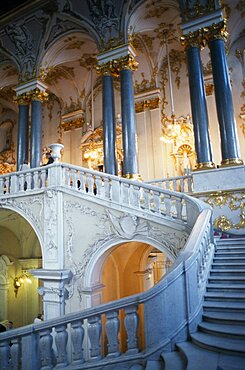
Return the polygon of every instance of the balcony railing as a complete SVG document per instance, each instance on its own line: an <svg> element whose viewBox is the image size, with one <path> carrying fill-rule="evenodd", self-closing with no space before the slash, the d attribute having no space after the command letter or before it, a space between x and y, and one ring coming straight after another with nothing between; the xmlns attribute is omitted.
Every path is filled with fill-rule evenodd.
<svg viewBox="0 0 245 370"><path fill-rule="evenodd" d="M200 211L204 207L202 202L194 199L181 192L168 190L145 183L126 179L76 166L60 163L56 163L51 165L33 169L26 171L12 173L0 176L0 197L5 197L29 195L54 187L73 190L78 194L85 194L98 200L101 202L105 201L125 209L131 209L151 214L158 218L164 216L174 221L178 220L179 222L187 224L192 227ZM177 191L175 184L184 184L190 186L190 177L186 176L185 178L178 178L170 179ZM166 188L171 186L165 181ZM154 185L158 185L157 181Z"/></svg>
<svg viewBox="0 0 245 370"><path fill-rule="evenodd" d="M13 330L0 334L0 366L1 370L13 369L32 370L62 368L69 366L74 369L99 368L109 363L111 365L126 361L135 362L145 360L151 355L166 348L171 348L177 340L186 340L189 333L195 331L200 317L203 295L213 253L213 244L211 220L211 213L210 209L204 209L198 216L184 250L180 254L172 268L162 280L149 291L79 312L66 315L59 318ZM145 345L143 351L139 344L138 331L139 326L143 327ZM120 335L122 328L127 336ZM144 313L139 316L139 310Z"/></svg>

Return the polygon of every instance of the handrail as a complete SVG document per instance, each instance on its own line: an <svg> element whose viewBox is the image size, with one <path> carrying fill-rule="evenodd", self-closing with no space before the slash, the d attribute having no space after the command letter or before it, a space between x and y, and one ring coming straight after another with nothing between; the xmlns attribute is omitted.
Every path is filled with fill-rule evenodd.
<svg viewBox="0 0 245 370"><path fill-rule="evenodd" d="M180 338L184 340L191 331L195 330L198 323L205 284L213 249L211 211L209 206L184 194L162 189L158 187L79 167L60 163L0 177L0 191L3 183L7 190L1 197L21 195L58 187L94 199L98 199L135 210L141 210L145 213L149 212L157 216L160 223L163 216L171 217L175 221L187 222L191 230L188 240L184 249L179 255L172 268L159 283L148 291L95 307L44 322L40 324L35 324L0 334L0 368L7 370L10 364L13 370L21 368L26 370L59 367L70 365L79 365L81 369L86 367L87 361L91 360L99 364L110 359L110 363L120 361L129 358L133 359L142 358L157 350L172 345ZM123 353L118 340L120 326L124 327L127 339L127 347L123 357L119 356ZM102 329L106 336L108 343L106 357L100 346ZM139 343L137 335L139 324L144 330L145 346ZM83 341L85 336L90 339L89 354L83 355ZM56 349L52 346L55 339ZM67 354L72 351L71 359ZM171 306L171 310L167 309L167 305ZM12 346L8 347L11 340Z"/></svg>
<svg viewBox="0 0 245 370"><path fill-rule="evenodd" d="M112 204L116 204L122 207L145 212L161 218L165 216L175 221L177 220L192 227L197 217L201 210L207 207L204 202L190 197L183 193L162 188L137 181L127 179L77 166L64 163L56 163L49 165L24 171L15 172L5 175L0 175L0 197L5 197L21 195L26 195L38 191L42 191L54 187L61 187L75 191L81 194L85 194L97 199L108 201Z"/></svg>
<svg viewBox="0 0 245 370"><path fill-rule="evenodd" d="M160 187L164 189L167 189L180 192L187 193L191 194L193 191L193 182L192 175L190 174L188 175L180 176L164 178L149 180L145 183Z"/></svg>
<svg viewBox="0 0 245 370"><path fill-rule="evenodd" d="M140 348L137 339L137 329L141 320L138 311L141 304L144 308L145 351L141 355L146 356L160 346L173 344L180 336L192 331L198 322L203 294L203 288L209 268L213 249L213 241L211 237L211 211L207 209L201 212L189 238L185 249L177 259L175 265L160 282L147 292L128 297L80 312L69 314L56 319L48 320L44 323L31 325L4 333L0 335L0 364L2 369L6 369L9 357L9 352L14 361L20 360L20 344L25 340L34 341L35 345L22 350L22 363L26 364L25 359L27 355L32 359L31 365L38 369L37 364L38 358L41 364L48 364L50 369L55 366L52 345L54 335L56 346L56 356L58 364L68 364L67 349L68 342L73 354L71 365L80 363L81 368L86 367L86 359L83 354L83 339L86 333L90 340L90 358L97 362L114 359L114 362L119 361L120 353L118 340L119 328L119 311L123 311L125 316L124 325L127 335L128 348L125 357L133 355L135 359L140 357ZM100 340L102 325L106 333L109 345L107 357L103 359L100 346ZM163 301L172 307L173 312L166 311L166 306ZM166 325L166 318L167 312L171 325ZM102 315L106 317L106 324L101 319ZM8 342L11 341L12 345L9 349ZM25 364L25 370L30 369ZM156 306L158 311L153 311ZM70 324L71 330L67 329ZM172 313L173 317L169 317Z"/></svg>

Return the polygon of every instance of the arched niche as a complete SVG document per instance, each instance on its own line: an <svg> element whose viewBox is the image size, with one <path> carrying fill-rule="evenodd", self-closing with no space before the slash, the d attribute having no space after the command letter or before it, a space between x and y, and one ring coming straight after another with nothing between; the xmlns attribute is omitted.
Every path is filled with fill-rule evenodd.
<svg viewBox="0 0 245 370"><path fill-rule="evenodd" d="M1 267L5 262L5 281L0 270L0 312L3 320L10 320L14 322L14 327L18 327L32 323L38 312L42 311L42 303L41 298L38 294L39 281L29 273L29 269L40 268L42 264L42 255L40 243L35 231L28 221L18 213L8 209L0 209L0 249ZM30 277L31 283L26 279L26 277ZM15 285L18 279L19 286Z"/></svg>

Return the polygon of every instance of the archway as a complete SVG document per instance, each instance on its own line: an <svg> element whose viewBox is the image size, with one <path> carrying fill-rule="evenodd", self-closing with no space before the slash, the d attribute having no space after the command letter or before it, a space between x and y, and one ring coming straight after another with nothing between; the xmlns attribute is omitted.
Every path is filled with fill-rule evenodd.
<svg viewBox="0 0 245 370"><path fill-rule="evenodd" d="M167 251L158 249L157 247L142 241L127 241L119 244L106 250L97 260L94 264L91 274L91 286L92 288L91 305L94 306L123 298L132 295L141 293L151 288L160 281L170 268L173 262L173 256L167 253ZM126 332L123 324L124 318L124 310L119 310L119 318L121 323L120 327L119 340L122 352L126 350ZM138 313L140 320L140 324L138 332L139 344L142 350L144 347L144 332L143 307L139 306ZM107 352L107 339L105 333L102 331L102 346L105 356ZM102 316L102 321L105 321L105 317Z"/></svg>
<svg viewBox="0 0 245 370"><path fill-rule="evenodd" d="M38 293L38 289L40 282L28 272L32 269L40 268L42 264L42 255L40 243L34 230L25 218L12 210L6 209L1 209L0 212L0 309L0 321L5 320L10 320L14 322L14 327L18 327L32 323L38 312L42 312L42 300Z"/></svg>

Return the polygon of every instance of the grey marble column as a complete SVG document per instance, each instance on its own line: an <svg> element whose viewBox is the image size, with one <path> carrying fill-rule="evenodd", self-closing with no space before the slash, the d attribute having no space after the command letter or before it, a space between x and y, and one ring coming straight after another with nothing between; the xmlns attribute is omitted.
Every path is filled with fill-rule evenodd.
<svg viewBox="0 0 245 370"><path fill-rule="evenodd" d="M107 74L102 77L103 89L103 138L104 160L104 168L105 166L104 172L115 175L117 174L117 169L115 147L116 138L115 121L115 112L114 99L113 80L112 76Z"/></svg>
<svg viewBox="0 0 245 370"><path fill-rule="evenodd" d="M187 45L186 49L187 53L189 80L190 93L192 114L194 130L195 146L197 157L197 169L209 169L214 167L212 156L210 140L208 126L209 125L204 84L199 46L194 44L195 45Z"/></svg>
<svg viewBox="0 0 245 370"><path fill-rule="evenodd" d="M137 178L138 174L137 156L136 149L136 129L135 118L134 99L134 95L132 75L132 70L128 69L123 69L120 71L121 87L121 101L122 123L123 145L124 158L123 163L123 176L129 178Z"/></svg>
<svg viewBox="0 0 245 370"><path fill-rule="evenodd" d="M31 130L30 151L30 166L31 168L40 167L41 160L42 146L42 102L39 100L32 100L31 107Z"/></svg>
<svg viewBox="0 0 245 370"><path fill-rule="evenodd" d="M28 125L29 109L29 105L30 104L22 102L24 103L19 103L18 127L17 149L17 171L19 171L22 164L26 161L28 161Z"/></svg>
<svg viewBox="0 0 245 370"><path fill-rule="evenodd" d="M222 160L221 165L227 166L232 165L240 165L244 163L240 157L240 153L235 120L230 81L228 68L226 59L225 46L225 42L221 35L218 38L217 32L215 34L215 38L211 29L211 37L209 44L212 65L216 104L217 111L220 130ZM218 27L215 31L222 31Z"/></svg>

